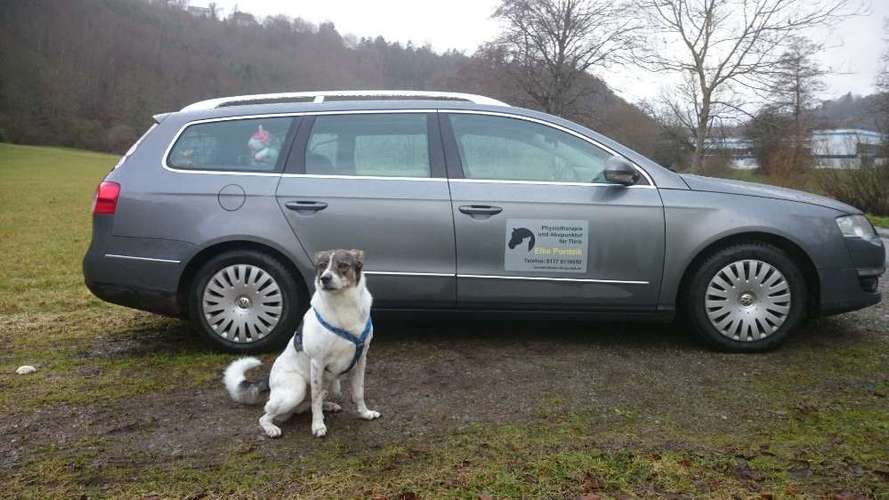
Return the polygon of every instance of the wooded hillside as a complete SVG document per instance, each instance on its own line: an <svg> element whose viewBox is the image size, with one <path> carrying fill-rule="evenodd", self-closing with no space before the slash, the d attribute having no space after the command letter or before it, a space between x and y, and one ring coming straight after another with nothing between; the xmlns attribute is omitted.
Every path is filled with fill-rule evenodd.
<svg viewBox="0 0 889 500"><path fill-rule="evenodd" d="M487 95L530 108L530 100L503 75L503 59L494 51L481 51L472 57L456 52L436 53L429 48L388 42L383 38L359 39L339 33L331 23L316 26L303 20L278 16L257 21L245 14L221 20L193 15L176 6L144 0L32 0L0 3L0 141L62 145L117 152L125 150L149 125L152 114L180 109L183 105L205 98L248 93L306 90L386 88L463 91ZM567 116L649 154L655 154L659 128L646 114L618 98L601 81L588 77L598 90Z"/></svg>
<svg viewBox="0 0 889 500"><path fill-rule="evenodd" d="M865 96L855 96L850 93L835 99L823 101L814 111L815 119L815 126L819 128L856 128L877 131L882 130L881 113L884 111L886 96L878 93Z"/></svg>

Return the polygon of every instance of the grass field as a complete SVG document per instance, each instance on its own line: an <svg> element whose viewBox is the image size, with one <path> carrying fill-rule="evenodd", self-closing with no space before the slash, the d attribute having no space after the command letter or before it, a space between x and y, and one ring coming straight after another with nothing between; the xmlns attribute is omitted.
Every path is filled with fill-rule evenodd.
<svg viewBox="0 0 889 500"><path fill-rule="evenodd" d="M0 249L7 265L0 269L0 483L0 497L144 496L159 497L451 497L698 496L719 497L889 497L889 309L884 305L858 313L810 323L780 351L751 357L710 353L690 341L681 329L662 326L444 323L414 325L382 320L369 363L368 398L385 416L368 424L347 416L333 416L325 440L310 438L306 416L295 417L280 440L266 440L255 424L261 410L232 404L219 385L219 372L233 357L208 350L181 322L106 304L92 297L82 284L80 261L89 240L91 197L96 184L117 160L113 156L70 150L0 144ZM36 365L38 372L24 377L13 373L22 364Z"/></svg>
<svg viewBox="0 0 889 500"><path fill-rule="evenodd" d="M889 229L889 216L880 216L869 214L868 217L872 224L878 227Z"/></svg>
<svg viewBox="0 0 889 500"><path fill-rule="evenodd" d="M7 261L17 263L0 269L0 310L5 314L27 312L60 312L98 306L100 302L92 297L83 286L79 265L90 239L91 201L96 185L118 160L115 156L60 148L39 148L0 144L0 178L2 182L0 193L0 248Z"/></svg>
<svg viewBox="0 0 889 500"><path fill-rule="evenodd" d="M0 269L0 312L10 329L3 333L7 339L19 329L39 327L35 334L15 338L14 347L4 353L3 360L23 354L22 362L41 365L52 370L78 370L88 366L110 375L85 381L74 377L61 377L49 385L33 387L26 379L10 378L0 394L0 410L15 407L34 408L57 402L71 403L118 397L173 383L159 369L169 365L202 367L201 361L220 362L220 355L172 357L162 355L104 362L100 360L79 360L70 354L87 345L91 331L78 331L76 325L83 326L100 319L103 325L149 328L181 327L180 323L106 304L94 297L83 284L81 261L90 240L92 199L96 185L118 160L117 156L62 148L48 148L0 144L0 252L11 264ZM121 372L151 367L139 377L119 377Z"/></svg>

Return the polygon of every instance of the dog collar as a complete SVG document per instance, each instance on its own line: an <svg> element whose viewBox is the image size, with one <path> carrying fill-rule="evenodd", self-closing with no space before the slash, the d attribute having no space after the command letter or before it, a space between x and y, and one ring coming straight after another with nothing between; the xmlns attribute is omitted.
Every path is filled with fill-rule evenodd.
<svg viewBox="0 0 889 500"><path fill-rule="evenodd" d="M351 362L347 368L340 375L347 373L353 368L360 358L364 351L367 338L373 327L371 317L369 316L363 330L359 336L354 335L348 331L334 326L325 320L318 310L313 307L311 307L319 323L329 331L355 345L355 353Z"/></svg>

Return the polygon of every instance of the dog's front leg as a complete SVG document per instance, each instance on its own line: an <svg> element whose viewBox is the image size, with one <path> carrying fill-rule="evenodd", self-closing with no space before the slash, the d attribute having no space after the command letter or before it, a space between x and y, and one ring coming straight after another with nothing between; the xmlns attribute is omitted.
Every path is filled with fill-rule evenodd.
<svg viewBox="0 0 889 500"><path fill-rule="evenodd" d="M325 367L316 360L312 360L310 370L311 399L312 421L312 434L316 437L325 437L327 429L324 423L323 404L326 393L324 388L323 379Z"/></svg>
<svg viewBox="0 0 889 500"><path fill-rule="evenodd" d="M356 405L357 411L362 418L368 420L372 420L380 417L382 415L377 411L368 409L365 402L364 393L364 376L365 374L367 350L360 358L355 368L355 373L351 376L352 394L353 401Z"/></svg>

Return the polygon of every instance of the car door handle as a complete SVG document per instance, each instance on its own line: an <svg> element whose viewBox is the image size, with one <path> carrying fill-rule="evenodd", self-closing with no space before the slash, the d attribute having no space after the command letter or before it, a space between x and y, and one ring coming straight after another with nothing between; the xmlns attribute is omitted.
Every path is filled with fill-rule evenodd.
<svg viewBox="0 0 889 500"><path fill-rule="evenodd" d="M458 208L460 212L469 215L473 215L492 216L498 214L503 211L501 207L486 205L463 205Z"/></svg>
<svg viewBox="0 0 889 500"><path fill-rule="evenodd" d="M311 212L318 212L328 207L328 203L317 201L290 201L285 203L285 207L291 210L297 211L298 213Z"/></svg>

